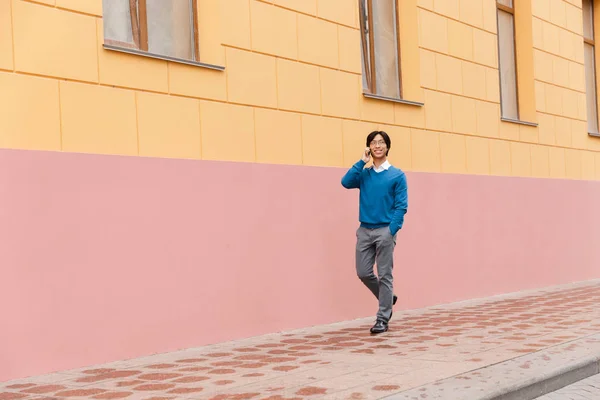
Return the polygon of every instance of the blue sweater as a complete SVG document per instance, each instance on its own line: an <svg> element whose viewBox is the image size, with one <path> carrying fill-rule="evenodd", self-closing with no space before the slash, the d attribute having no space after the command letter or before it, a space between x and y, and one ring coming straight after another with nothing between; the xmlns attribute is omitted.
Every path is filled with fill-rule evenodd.
<svg viewBox="0 0 600 400"><path fill-rule="evenodd" d="M350 168L341 181L342 185L348 189L360 189L359 219L361 226L372 229L388 226L393 236L402 228L408 205L407 186L406 177L403 171L392 166L381 172L376 172L371 168L364 168L366 163L360 160Z"/></svg>

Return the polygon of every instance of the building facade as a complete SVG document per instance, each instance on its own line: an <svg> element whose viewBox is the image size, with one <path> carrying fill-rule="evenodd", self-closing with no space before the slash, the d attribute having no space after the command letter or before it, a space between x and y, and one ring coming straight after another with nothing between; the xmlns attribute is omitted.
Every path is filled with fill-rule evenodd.
<svg viewBox="0 0 600 400"><path fill-rule="evenodd" d="M0 0L0 312L4 319L0 335L0 376L2 380L305 326L374 315L377 305L354 274L354 246L358 212L358 193L342 189L340 181L346 169L360 158L368 132L385 129L392 138L390 161L408 173L409 210L396 247L395 284L400 308L406 309L600 277L600 140L598 126L595 31L600 13L598 1L585 0L131 0Z"/></svg>

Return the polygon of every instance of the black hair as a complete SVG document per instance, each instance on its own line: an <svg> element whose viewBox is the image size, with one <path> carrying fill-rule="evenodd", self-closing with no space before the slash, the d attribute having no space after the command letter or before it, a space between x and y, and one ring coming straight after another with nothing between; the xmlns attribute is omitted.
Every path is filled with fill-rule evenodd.
<svg viewBox="0 0 600 400"><path fill-rule="evenodd" d="M386 157L389 153L390 148L391 150L391 140L389 136L386 132L382 131L372 131L367 137L366 142L366 146L369 147L371 142L376 137L374 136L380 135L382 136L387 148L386 155Z"/></svg>

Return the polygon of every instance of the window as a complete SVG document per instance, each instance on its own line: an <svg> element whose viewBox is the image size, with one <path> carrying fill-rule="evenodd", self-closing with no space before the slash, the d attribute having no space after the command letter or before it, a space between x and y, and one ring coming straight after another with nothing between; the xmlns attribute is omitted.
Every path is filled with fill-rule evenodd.
<svg viewBox="0 0 600 400"><path fill-rule="evenodd" d="M588 128L588 132L593 133L598 133L597 89L596 84L595 61L594 21L593 0L583 0L583 22L584 44L584 57L585 69L587 114Z"/></svg>
<svg viewBox="0 0 600 400"><path fill-rule="evenodd" d="M361 45L363 80L363 90L369 94L396 99L400 99L402 95L401 84L398 7L397 0L359 0L360 12Z"/></svg>
<svg viewBox="0 0 600 400"><path fill-rule="evenodd" d="M198 45L196 40L197 24L197 0L103 0L103 16L105 44L113 46L138 50L157 55L187 60L198 61L199 57Z"/></svg>
<svg viewBox="0 0 600 400"><path fill-rule="evenodd" d="M497 0L498 47L499 59L500 85L501 107L502 117L514 120L519 120L518 102L517 79L516 47L515 36L515 12L513 0Z"/></svg>

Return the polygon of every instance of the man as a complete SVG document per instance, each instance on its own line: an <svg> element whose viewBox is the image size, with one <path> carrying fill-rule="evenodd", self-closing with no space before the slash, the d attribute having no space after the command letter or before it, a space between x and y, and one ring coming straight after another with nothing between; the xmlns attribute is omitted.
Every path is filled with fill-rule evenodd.
<svg viewBox="0 0 600 400"><path fill-rule="evenodd" d="M374 131L369 134L366 140L367 147L359 161L354 164L340 181L346 189L360 189L359 217L360 225L357 232L356 257L356 269L358 277L380 302L375 324L370 331L374 334L386 332L392 315L392 308L398 298L393 293L393 255L397 233L402 228L407 208L407 184L404 172L390 164L386 159L392 144L388 134L382 131ZM375 260L377 264L378 278L373 274ZM373 165L368 168L364 167L373 157Z"/></svg>

